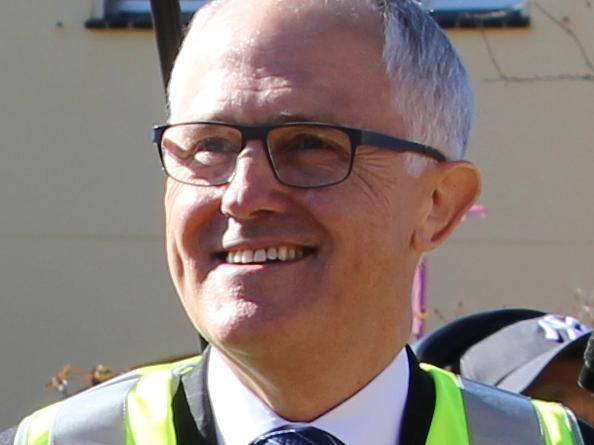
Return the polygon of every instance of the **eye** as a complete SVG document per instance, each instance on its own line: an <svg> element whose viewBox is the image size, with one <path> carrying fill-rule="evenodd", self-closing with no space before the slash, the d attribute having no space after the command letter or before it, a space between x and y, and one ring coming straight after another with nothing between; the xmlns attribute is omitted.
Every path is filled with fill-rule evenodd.
<svg viewBox="0 0 594 445"><path fill-rule="evenodd" d="M348 165L351 153L350 148L350 141L347 134L340 130L332 127L302 126L291 126L279 127L268 141L273 153L273 161L279 169L289 167L302 168L306 166L324 167L331 170L337 166Z"/></svg>
<svg viewBox="0 0 594 445"><path fill-rule="evenodd" d="M226 153L237 153L237 144L234 142L226 138L215 136L209 137L197 141L194 147L194 152L208 152L225 154Z"/></svg>
<svg viewBox="0 0 594 445"><path fill-rule="evenodd" d="M182 182L193 184L207 185L224 183L232 172L236 156L241 149L241 133L233 127L222 125L206 123L191 123L171 126L162 139L162 159L164 168L170 176Z"/></svg>
<svg viewBox="0 0 594 445"><path fill-rule="evenodd" d="M170 154L181 160L186 160L191 159L201 152L215 154L224 154L235 153L240 149L241 141L241 134L233 128L221 125L203 124L181 124L170 128L165 134L162 141L163 148Z"/></svg>
<svg viewBox="0 0 594 445"><path fill-rule="evenodd" d="M225 165L233 161L239 150L238 144L223 137L209 137L196 142L191 152L192 160L196 167L203 166Z"/></svg>
<svg viewBox="0 0 594 445"><path fill-rule="evenodd" d="M338 140L331 134L325 134L319 131L315 132L311 130L309 131L293 131L292 134L285 134L282 138L278 138L275 142L276 149L281 153L289 154L302 153L309 153L311 154L321 152L336 153L340 153L344 152L346 147L344 141Z"/></svg>
<svg viewBox="0 0 594 445"><path fill-rule="evenodd" d="M291 141L287 145L288 149L307 150L317 150L324 149L322 150L332 149L333 145L330 141L325 140L318 136L314 135L302 134L304 135L298 135Z"/></svg>

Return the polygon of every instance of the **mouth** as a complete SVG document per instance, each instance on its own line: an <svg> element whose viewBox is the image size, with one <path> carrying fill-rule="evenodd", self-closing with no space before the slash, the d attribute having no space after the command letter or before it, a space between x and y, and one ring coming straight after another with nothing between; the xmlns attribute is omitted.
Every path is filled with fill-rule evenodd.
<svg viewBox="0 0 594 445"><path fill-rule="evenodd" d="M286 246L273 246L265 248L251 249L233 249L221 252L216 256L223 262L229 264L260 264L299 261L298 260L311 255L315 253L315 249L310 247L298 246Z"/></svg>

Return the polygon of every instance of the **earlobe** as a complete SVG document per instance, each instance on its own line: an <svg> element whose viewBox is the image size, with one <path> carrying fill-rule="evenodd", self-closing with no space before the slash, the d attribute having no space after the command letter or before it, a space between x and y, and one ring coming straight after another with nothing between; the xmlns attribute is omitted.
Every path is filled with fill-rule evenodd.
<svg viewBox="0 0 594 445"><path fill-rule="evenodd" d="M426 252L434 249L444 242L475 202L480 193L481 187L480 175L477 169L472 163L465 161L456 161L442 164L436 167L433 173L432 192L428 205L413 234L412 243L414 249L420 252Z"/></svg>

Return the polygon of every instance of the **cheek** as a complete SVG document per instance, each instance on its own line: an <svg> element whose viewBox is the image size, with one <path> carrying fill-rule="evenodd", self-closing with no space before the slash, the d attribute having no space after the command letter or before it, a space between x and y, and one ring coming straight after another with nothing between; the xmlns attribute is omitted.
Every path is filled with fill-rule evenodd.
<svg viewBox="0 0 594 445"><path fill-rule="evenodd" d="M181 235L184 231L184 226L186 223L189 206L184 205L185 200L182 188L176 184L172 186L169 184L166 190L164 202L165 206L166 240L166 244L169 263L172 273L176 275L180 272L180 263L179 254Z"/></svg>
<svg viewBox="0 0 594 445"><path fill-rule="evenodd" d="M406 249L410 245L410 241L417 218L418 209L414 202L416 196L407 196L407 190L379 190L368 187L360 187L351 189L337 190L336 194L317 191L310 191L305 194L308 209L315 209L315 218L322 223L332 238L343 241L348 248L360 245L368 246L368 250L378 252L386 250L390 251Z"/></svg>
<svg viewBox="0 0 594 445"><path fill-rule="evenodd" d="M197 246L208 245L205 241L212 237L212 223L218 220L217 216L219 212L218 197L219 193L216 187L210 188L201 188L177 183L170 181L167 185L164 198L166 226L166 246L170 269L176 282L183 277L184 271L197 259L198 251Z"/></svg>
<svg viewBox="0 0 594 445"><path fill-rule="evenodd" d="M219 191L217 187L199 187L182 184L170 181L167 186L165 193L164 202L166 222L166 233L168 238L173 237L179 238L178 241L187 233L199 231L207 220L219 211Z"/></svg>
<svg viewBox="0 0 594 445"><path fill-rule="evenodd" d="M414 226L420 214L421 203L425 197L423 195L422 180L411 175L396 158L387 158L379 154L372 154L361 158L364 162L359 162L359 168L353 171L352 181L357 193L352 194L361 208L362 216L369 228L386 240L398 238L403 239L408 243Z"/></svg>
<svg viewBox="0 0 594 445"><path fill-rule="evenodd" d="M375 195L354 189L344 190L336 189L336 193L329 188L327 193L320 190L305 192L304 197L307 207L315 213L314 217L326 231L329 241L329 253L333 256L334 272L342 277L340 281L349 282L349 286L357 286L362 283L361 276L367 276L366 285L376 285L380 287L393 287L395 281L401 281L415 262L410 250L410 240L412 235L413 219L404 199L383 196L380 191Z"/></svg>

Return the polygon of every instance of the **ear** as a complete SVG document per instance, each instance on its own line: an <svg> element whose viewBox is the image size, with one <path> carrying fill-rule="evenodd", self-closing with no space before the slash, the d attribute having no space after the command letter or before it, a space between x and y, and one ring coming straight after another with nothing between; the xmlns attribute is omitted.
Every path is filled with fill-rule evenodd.
<svg viewBox="0 0 594 445"><path fill-rule="evenodd" d="M422 217L413 233L412 246L416 251L423 252L433 250L444 242L474 203L480 194L481 186L480 174L477 169L472 163L465 161L456 161L439 164L430 174L431 188L431 197Z"/></svg>

